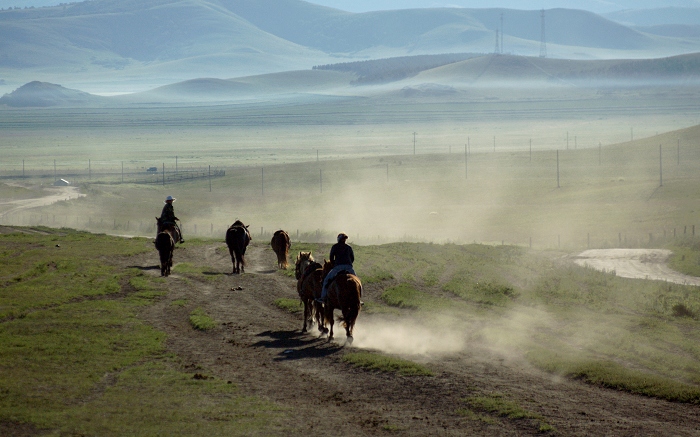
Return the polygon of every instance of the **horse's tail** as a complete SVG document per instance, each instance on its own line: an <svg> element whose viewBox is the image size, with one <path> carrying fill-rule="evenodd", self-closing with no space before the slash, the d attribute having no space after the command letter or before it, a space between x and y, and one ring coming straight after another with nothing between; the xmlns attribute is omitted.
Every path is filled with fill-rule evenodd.
<svg viewBox="0 0 700 437"><path fill-rule="evenodd" d="M353 275L348 275L346 279L346 284L342 287L346 289L341 304L341 309L342 315L337 320L342 323L344 327L349 328L351 332L361 308L361 303L362 285L359 279Z"/></svg>

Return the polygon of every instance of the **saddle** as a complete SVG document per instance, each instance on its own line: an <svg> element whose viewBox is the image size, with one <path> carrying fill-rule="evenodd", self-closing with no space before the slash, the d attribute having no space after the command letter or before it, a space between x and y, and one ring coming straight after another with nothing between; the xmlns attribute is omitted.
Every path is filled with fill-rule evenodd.
<svg viewBox="0 0 700 437"><path fill-rule="evenodd" d="M310 274L314 271L323 267L317 262L313 262L308 265L302 273L300 280L303 282L304 279Z"/></svg>
<svg viewBox="0 0 700 437"><path fill-rule="evenodd" d="M159 223L158 226L158 232L161 233L159 232L171 231L172 236L174 240L174 241L178 242L180 240L180 236L179 231L175 223L167 222L163 222L165 223Z"/></svg>

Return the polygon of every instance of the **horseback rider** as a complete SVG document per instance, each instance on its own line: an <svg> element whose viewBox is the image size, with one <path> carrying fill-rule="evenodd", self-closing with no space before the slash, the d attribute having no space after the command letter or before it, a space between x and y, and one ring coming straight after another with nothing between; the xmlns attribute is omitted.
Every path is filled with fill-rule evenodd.
<svg viewBox="0 0 700 437"><path fill-rule="evenodd" d="M323 303L325 303L327 296L328 286L337 275L340 272L345 271L354 275L355 273L353 268L354 254L352 247L346 244L348 237L344 232L337 235L337 243L332 246L330 253L330 260L333 264L333 267L324 279L323 284L321 297L316 301Z"/></svg>
<svg viewBox="0 0 700 437"><path fill-rule="evenodd" d="M182 236L182 231L175 221L180 221L175 215L174 210L173 203L176 199L169 195L164 202L165 204L162 210L159 222L159 226L158 233L164 228L168 226L173 226L177 230L180 237L179 243L183 243L185 242Z"/></svg>

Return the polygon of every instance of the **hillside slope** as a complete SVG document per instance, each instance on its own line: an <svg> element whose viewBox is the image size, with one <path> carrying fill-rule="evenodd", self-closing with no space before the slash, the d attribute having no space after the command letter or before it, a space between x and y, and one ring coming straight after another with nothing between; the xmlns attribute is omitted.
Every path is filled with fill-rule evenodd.
<svg viewBox="0 0 700 437"><path fill-rule="evenodd" d="M691 54L658 59L636 60L609 60L589 61L553 59L517 56L501 56L489 55L447 65L426 71L417 76L416 80L425 81L474 83L472 82L512 81L513 85L521 85L526 81L583 81L597 85L607 82L614 82L633 87L638 81L652 81L665 82L670 81L691 83L700 81L700 54Z"/></svg>

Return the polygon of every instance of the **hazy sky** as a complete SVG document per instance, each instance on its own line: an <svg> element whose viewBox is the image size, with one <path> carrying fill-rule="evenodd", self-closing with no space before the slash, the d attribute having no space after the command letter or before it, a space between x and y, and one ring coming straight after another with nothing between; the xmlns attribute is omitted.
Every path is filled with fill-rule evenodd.
<svg viewBox="0 0 700 437"><path fill-rule="evenodd" d="M310 2L353 12L362 12L371 10L437 7L452 7L485 8L500 7L517 9L534 10L556 8L567 8L588 10L598 13L605 13L628 9L658 8L670 6L683 7L700 7L700 0L495 0L363 0L309 0Z"/></svg>
<svg viewBox="0 0 700 437"><path fill-rule="evenodd" d="M598 13L612 12L624 9L632 9L655 8L671 6L684 7L700 7L700 0L343 0L342 0L307 0L309 2L353 12L361 12L374 10L439 7L452 7L485 8L497 7L532 10L556 8L568 8L589 10ZM33 6L37 7L67 3L67 0L0 0L0 8Z"/></svg>

